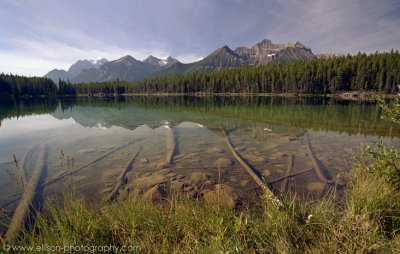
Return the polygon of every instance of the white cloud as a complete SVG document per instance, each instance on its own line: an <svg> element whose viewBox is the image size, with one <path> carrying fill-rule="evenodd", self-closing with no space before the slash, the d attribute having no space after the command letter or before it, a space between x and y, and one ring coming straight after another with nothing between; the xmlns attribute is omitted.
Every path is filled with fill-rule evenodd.
<svg viewBox="0 0 400 254"><path fill-rule="evenodd" d="M128 54L140 60L146 58L149 54L162 55L168 55L168 52L158 49L153 48L139 49L133 49L123 48L113 45L102 44L98 42L93 48L79 48L66 43L53 40L45 39L32 41L22 38L7 39L14 45L15 50L4 50L0 49L0 59L6 59L6 61L0 61L0 72L12 73L16 74L32 76L42 76L52 69L67 69L79 59L97 59L100 57L110 60L115 60Z"/></svg>
<svg viewBox="0 0 400 254"><path fill-rule="evenodd" d="M194 53L190 54L187 54L179 55L176 57L180 62L185 63L190 63L198 61L202 59L203 59L204 56L199 55Z"/></svg>
<svg viewBox="0 0 400 254"><path fill-rule="evenodd" d="M28 0L26 1L0 1L0 71L29 75L43 75L53 68L66 69L77 60L103 57L109 60L114 60L128 54L140 60L145 59L149 54L159 57L170 55L185 63L196 61L218 48L226 44L233 48L243 45L251 46L262 39L267 38L275 42L299 41L312 49L314 53L332 52L343 53L355 53L360 50L369 52L387 50L398 48L400 19L400 0L291 0L273 1L259 0L247 1L243 0L163 1L101 1L89 0L76 3L69 1L44 1Z"/></svg>

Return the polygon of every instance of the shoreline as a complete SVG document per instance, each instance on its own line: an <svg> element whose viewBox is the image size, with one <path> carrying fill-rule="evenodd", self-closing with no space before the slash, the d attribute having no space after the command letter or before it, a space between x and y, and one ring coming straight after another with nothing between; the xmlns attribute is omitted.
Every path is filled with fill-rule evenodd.
<svg viewBox="0 0 400 254"><path fill-rule="evenodd" d="M286 93L136 93L118 94L112 93L106 94L102 93L92 94L60 95L38 95L34 96L30 95L23 95L18 97L21 99L28 99L61 98L104 98L127 97L143 96L144 97L168 97L181 96L204 97L281 97L294 98L298 97L309 98L315 97L324 98L333 98L351 101L375 101L380 98L387 99L393 99L397 97L397 93L391 93L391 94L375 92L353 91L343 92L330 94ZM16 99L16 97L12 96L7 96L7 98Z"/></svg>
<svg viewBox="0 0 400 254"><path fill-rule="evenodd" d="M318 97L333 98L337 98L345 100L362 101L367 101L376 100L381 97L385 99L394 99L397 93L389 94L374 92L357 92L351 91L349 92L345 92L330 94L312 94L290 93L139 93L117 94L77 94L76 97L93 97L98 98L117 97L121 96L123 97L146 96L160 97L177 96L209 97L286 97L290 98L297 97ZM73 96L65 96L68 97L75 97Z"/></svg>

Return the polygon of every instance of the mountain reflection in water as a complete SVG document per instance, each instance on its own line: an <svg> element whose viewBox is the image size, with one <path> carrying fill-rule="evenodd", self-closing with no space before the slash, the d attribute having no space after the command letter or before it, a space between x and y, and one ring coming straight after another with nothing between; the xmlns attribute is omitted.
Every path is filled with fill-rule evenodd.
<svg viewBox="0 0 400 254"><path fill-rule="evenodd" d="M55 195L61 197L71 192L84 196L90 200L98 200L108 195L115 185L116 179L135 154L138 154L127 173L120 195L128 195L132 191L144 193L156 186L162 186L169 192L178 192L198 198L207 197L221 188L229 192L232 204L256 203L260 192L256 184L230 153L222 129L226 130L229 138L236 150L247 162L259 176L266 179L276 191L292 191L312 198L323 194L329 186L323 183L314 170L306 135L310 138L310 148L326 178L340 185L339 174L351 169L354 152L358 151L362 144L370 144L378 140L399 145L400 128L380 118L382 110L375 103L362 103L320 98L249 97L176 97L129 97L125 98L64 100L51 99L10 101L2 100L0 104L0 206L7 211L12 212L21 196L22 188L12 175L18 176L19 170L24 169L29 177L32 173L39 151L32 149L37 143L45 142L49 148L46 161L46 171L42 177L43 197ZM13 164L13 154L17 157L19 169ZM293 166L288 173L289 160L293 160ZM284 180L285 175L293 176Z"/></svg>

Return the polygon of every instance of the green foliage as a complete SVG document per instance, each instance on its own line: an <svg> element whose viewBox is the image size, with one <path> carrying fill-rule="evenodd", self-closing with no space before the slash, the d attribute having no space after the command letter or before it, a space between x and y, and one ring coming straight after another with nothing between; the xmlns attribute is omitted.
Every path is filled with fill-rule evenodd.
<svg viewBox="0 0 400 254"><path fill-rule="evenodd" d="M398 97L389 104L386 104L385 100L383 98L379 98L380 105L383 109L385 113L383 116L383 117L388 119L393 122L397 124L400 124L400 98L399 100L400 94L398 94ZM400 87L399 85L399 89L400 91Z"/></svg>
<svg viewBox="0 0 400 254"><path fill-rule="evenodd" d="M381 142L376 144L373 148L369 146L364 147L353 170L353 183L346 199L347 201L349 213L364 219L364 227L378 227L374 230L383 232L391 237L397 237L400 229L400 154L398 150L395 146L388 146ZM398 123L398 119L395 113L399 111L398 103L399 99L398 97L393 105L387 106L381 98L381 105L385 111L393 121Z"/></svg>
<svg viewBox="0 0 400 254"><path fill-rule="evenodd" d="M396 188L400 190L400 154L397 149L393 146L386 146L380 141L373 149L369 146L364 147L363 155L364 159L374 162L367 167L368 173L376 177L380 177L384 178L387 182L391 184Z"/></svg>
<svg viewBox="0 0 400 254"><path fill-rule="evenodd" d="M399 155L397 150L379 145L374 152L369 147L364 149L358 163L354 168L353 173L353 183L350 190L347 194L346 199L348 213L353 217L362 220L361 224L369 229L373 229L378 232L391 237L397 237L400 229L400 202L399 173ZM394 161L390 161L392 158Z"/></svg>

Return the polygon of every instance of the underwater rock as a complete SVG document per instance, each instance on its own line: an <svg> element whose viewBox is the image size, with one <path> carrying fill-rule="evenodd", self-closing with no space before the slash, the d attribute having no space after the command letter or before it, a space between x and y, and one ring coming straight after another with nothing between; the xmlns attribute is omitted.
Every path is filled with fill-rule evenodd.
<svg viewBox="0 0 400 254"><path fill-rule="evenodd" d="M87 149L82 149L77 152L79 153L91 153L95 151L95 149L89 149L91 148Z"/></svg>
<svg viewBox="0 0 400 254"><path fill-rule="evenodd" d="M225 157L222 157L218 159L212 164L216 167L228 167L233 165L234 163L233 161Z"/></svg>
<svg viewBox="0 0 400 254"><path fill-rule="evenodd" d="M104 145L100 148L103 149L111 149L116 147L116 145L114 144L106 144L108 145Z"/></svg>
<svg viewBox="0 0 400 254"><path fill-rule="evenodd" d="M268 177L272 175L271 174L270 170L266 169L264 171L263 169L263 173L262 171L264 177Z"/></svg>
<svg viewBox="0 0 400 254"><path fill-rule="evenodd" d="M198 158L195 158L187 160L187 163L197 163L202 162L201 159Z"/></svg>
<svg viewBox="0 0 400 254"><path fill-rule="evenodd" d="M173 170L169 169L164 169L156 171L152 174L155 175L166 175L177 174L171 171Z"/></svg>
<svg viewBox="0 0 400 254"><path fill-rule="evenodd" d="M256 155L250 154L249 155L245 155L245 159L246 159L252 163L265 163L266 161L267 160L262 157Z"/></svg>
<svg viewBox="0 0 400 254"><path fill-rule="evenodd" d="M167 182L168 180L169 179L165 176L160 174L155 174L157 175L150 175L152 176L138 178L133 180L132 184L134 188L139 189L143 189L147 188L152 187L155 185Z"/></svg>
<svg viewBox="0 0 400 254"><path fill-rule="evenodd" d="M298 138L296 136L292 136L288 135L286 136L282 136L282 140L291 142L292 141L296 140Z"/></svg>
<svg viewBox="0 0 400 254"><path fill-rule="evenodd" d="M207 149L206 152L209 153L223 153L225 152L222 148L218 147L214 147Z"/></svg>
<svg viewBox="0 0 400 254"><path fill-rule="evenodd" d="M180 155L176 155L175 158L175 159L179 159L184 158L188 155L186 154L178 154Z"/></svg>
<svg viewBox="0 0 400 254"><path fill-rule="evenodd" d="M161 169L165 169L171 166L169 163L165 162L160 162L162 163L157 164L157 168Z"/></svg>
<svg viewBox="0 0 400 254"><path fill-rule="evenodd" d="M215 184L214 189L205 191L203 197L206 202L212 205L224 205L232 209L236 207L238 204L240 200L239 196L234 192L233 188L225 184Z"/></svg>
<svg viewBox="0 0 400 254"><path fill-rule="evenodd" d="M185 178L186 177L181 174L176 174L178 175L173 175L175 176L171 177L171 180L176 181L177 180L181 180Z"/></svg>
<svg viewBox="0 0 400 254"><path fill-rule="evenodd" d="M282 157L282 153L280 152L276 152L269 155L271 156L268 156L272 159L281 159Z"/></svg>
<svg viewBox="0 0 400 254"><path fill-rule="evenodd" d="M119 193L119 197L124 198L128 197L129 196L129 192L130 192L129 188L124 188L120 189Z"/></svg>
<svg viewBox="0 0 400 254"><path fill-rule="evenodd" d="M152 172L146 172L142 174L141 177L147 177L153 174L152 173Z"/></svg>
<svg viewBox="0 0 400 254"><path fill-rule="evenodd" d="M241 182L240 180L240 185L243 187L247 185L249 182L249 180L242 180Z"/></svg>
<svg viewBox="0 0 400 254"><path fill-rule="evenodd" d="M240 152L243 152L247 150L248 149L244 146L238 146L240 147L236 147L235 149Z"/></svg>
<svg viewBox="0 0 400 254"><path fill-rule="evenodd" d="M177 181L175 181L171 183L170 188L171 192L179 192L184 191L182 190L186 187L185 183Z"/></svg>
<svg viewBox="0 0 400 254"><path fill-rule="evenodd" d="M230 181L235 183L239 181L238 180L236 176L233 176L229 178Z"/></svg>
<svg viewBox="0 0 400 254"><path fill-rule="evenodd" d="M205 174L206 173L200 172L195 172L191 174L190 179L192 181L197 183L198 182L204 182L210 178L210 176Z"/></svg>
<svg viewBox="0 0 400 254"><path fill-rule="evenodd" d="M189 186L185 186L183 190L186 192L189 192L194 190L194 187L190 185Z"/></svg>
<svg viewBox="0 0 400 254"><path fill-rule="evenodd" d="M149 159L145 158L140 159L140 162L143 163L148 163L149 161Z"/></svg>
<svg viewBox="0 0 400 254"><path fill-rule="evenodd" d="M204 181L206 182L204 183L206 186L210 186L215 184L215 181L210 180L206 180L208 181Z"/></svg>
<svg viewBox="0 0 400 254"><path fill-rule="evenodd" d="M315 192L322 192L325 188L325 184L321 182L311 182L313 183L308 183L307 186L308 190Z"/></svg>
<svg viewBox="0 0 400 254"><path fill-rule="evenodd" d="M146 192L143 197L146 199L148 199L153 202L159 201L161 199L166 197L166 194L163 188L162 189L159 185L155 185L147 191Z"/></svg>

